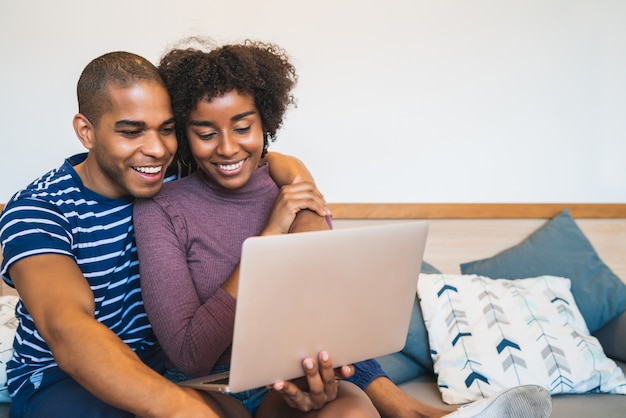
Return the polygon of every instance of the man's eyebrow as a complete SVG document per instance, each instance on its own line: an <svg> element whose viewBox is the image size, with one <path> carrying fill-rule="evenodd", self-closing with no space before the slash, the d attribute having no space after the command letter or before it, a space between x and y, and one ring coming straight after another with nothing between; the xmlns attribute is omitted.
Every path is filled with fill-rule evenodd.
<svg viewBox="0 0 626 418"><path fill-rule="evenodd" d="M145 127L146 123L142 121L128 120L121 120L115 122L115 126L116 128L129 127L135 127L139 128L140 127Z"/></svg>
<svg viewBox="0 0 626 418"><path fill-rule="evenodd" d="M146 126L146 124L144 121L128 120L120 120L115 123L115 127L118 128L129 127L142 128ZM169 118L171 119L165 120L162 124L162 126L165 126L170 125L175 123L175 119L173 118Z"/></svg>

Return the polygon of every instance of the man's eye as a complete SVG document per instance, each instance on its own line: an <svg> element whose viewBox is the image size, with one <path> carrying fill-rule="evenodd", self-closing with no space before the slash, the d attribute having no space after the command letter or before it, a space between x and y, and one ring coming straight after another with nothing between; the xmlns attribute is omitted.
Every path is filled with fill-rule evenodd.
<svg viewBox="0 0 626 418"><path fill-rule="evenodd" d="M136 137L140 135L142 131L138 130L124 130L119 132L126 137L132 138Z"/></svg>
<svg viewBox="0 0 626 418"><path fill-rule="evenodd" d="M168 128L163 128L161 129L161 133L164 135L171 135L175 133L175 131L174 127L166 127Z"/></svg>

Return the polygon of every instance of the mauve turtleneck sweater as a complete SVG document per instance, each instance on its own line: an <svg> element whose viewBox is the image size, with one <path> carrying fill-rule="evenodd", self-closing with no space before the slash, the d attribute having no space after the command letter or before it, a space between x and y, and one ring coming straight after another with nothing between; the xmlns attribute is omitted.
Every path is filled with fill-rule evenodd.
<svg viewBox="0 0 626 418"><path fill-rule="evenodd" d="M216 363L229 363L230 346L232 342L236 301L220 287L239 263L242 244L246 237L259 235L268 219L279 189L269 174L267 165L263 165L256 170L247 184L238 190L225 189L199 171L185 178L164 184L162 191L152 199L137 199L134 208L134 224L140 264L141 285L146 312L156 335L166 354L174 366L187 375L196 376L208 374Z"/></svg>

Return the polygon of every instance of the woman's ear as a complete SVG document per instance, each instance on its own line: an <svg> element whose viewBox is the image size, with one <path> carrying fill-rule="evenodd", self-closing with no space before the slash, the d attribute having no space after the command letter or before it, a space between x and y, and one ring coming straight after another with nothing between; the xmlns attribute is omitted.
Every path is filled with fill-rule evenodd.
<svg viewBox="0 0 626 418"><path fill-rule="evenodd" d="M95 128L84 114L79 113L74 116L73 121L73 127L76 134L78 138L82 144L86 149L90 150L94 147L95 133Z"/></svg>

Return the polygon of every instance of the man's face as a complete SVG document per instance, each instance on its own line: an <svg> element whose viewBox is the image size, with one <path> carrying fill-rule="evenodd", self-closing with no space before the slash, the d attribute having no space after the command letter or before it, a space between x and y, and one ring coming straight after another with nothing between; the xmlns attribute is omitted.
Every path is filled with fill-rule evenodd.
<svg viewBox="0 0 626 418"><path fill-rule="evenodd" d="M108 90L112 109L102 115L97 125L93 130L94 136L85 168L81 176L87 187L102 195L113 198L132 196L139 198L153 196L160 190L166 169L172 161L177 148L173 115L168 94L164 87L154 81L142 81L127 87L110 86Z"/></svg>

